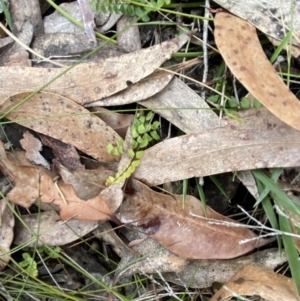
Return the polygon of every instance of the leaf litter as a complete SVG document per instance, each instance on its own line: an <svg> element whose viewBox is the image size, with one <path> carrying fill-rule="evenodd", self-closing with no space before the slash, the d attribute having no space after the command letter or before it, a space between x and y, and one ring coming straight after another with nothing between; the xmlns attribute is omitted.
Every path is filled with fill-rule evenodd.
<svg viewBox="0 0 300 301"><path fill-rule="evenodd" d="M95 220L104 220L109 219L114 220L118 222L114 217L114 213L118 208L123 199L123 196L121 187L110 187L99 192L95 192L96 197L85 202L83 200L79 199L71 185L63 184L59 183L56 187L51 177L47 175L47 173L40 168L32 169L32 167L25 166L21 166L16 164L12 162L6 157L4 153L4 148L1 151L1 158L0 160L2 167L6 172L12 178L15 183L15 188L7 195L11 198L17 203L21 201L20 194L18 196L18 189L20 191L25 188L27 183L29 187L28 191L24 190L28 194L29 198L25 202L25 206L29 206L32 202L32 201L38 197L41 197L43 201L49 202L50 198L52 200L51 202L59 204L61 207L61 218L69 218L74 215L78 218L82 218ZM180 233L181 229L179 229L179 238L175 238L174 242L172 235L167 235L172 233L173 229L177 229L186 222L187 218L191 222L191 220L197 220L190 217L186 218L187 215L187 211L183 210L182 215L186 215L185 217L179 215L180 219L178 220L178 216L175 218L171 218L168 220L170 213L164 208L160 208L158 209L154 207L155 202L152 203L148 200L156 199L165 198L169 199L170 204L176 203L177 205L169 205L176 208L172 208L171 212L176 214L180 213L179 209L182 209L181 205L182 196L173 198L161 195L152 191L143 184L140 183L135 186L136 191L127 190L127 193L125 201L119 211L126 210L130 211L130 208L126 208L126 202L131 201L136 201L137 198L139 202L144 199L146 204L145 207L141 206L142 209L141 212L134 212L134 215L127 217L123 217L124 221L130 219L136 221L136 217L139 222L141 222L140 226L144 227L144 231L148 232L149 236L156 238L159 241L165 246L182 254L187 251L185 249L191 245L188 242L183 248L182 238L190 239L190 237L184 237L187 235ZM71 78L71 82L65 77L63 82L65 87L66 82L70 84L74 90L74 94L69 98L80 103L81 104L86 104L105 97L107 97L102 95L112 95L117 92L117 89L124 90L131 86L131 83L139 82L140 78L146 77L147 72L151 73L156 67L152 69L152 66L148 68L146 73L142 73L144 75L135 81L130 80L125 82L126 77L128 74L124 76L122 74L120 82L114 82L115 79L109 77L107 80L111 80L113 86L115 84L119 87L113 91L106 91L102 94L101 93L103 92L96 89L100 86L93 86L94 82L90 83L94 92L98 92L99 93L88 92L84 89L78 89L78 82L72 82L73 78ZM226 229L226 233L231 237L233 237L234 245L243 238L248 237L253 238L257 238L254 233L247 229L239 229L236 234L236 229ZM229 250L226 250L226 245L224 246L223 253L220 258L230 258L238 256L247 252L257 246L256 243L248 243L248 247L242 247L238 246L235 253ZM93 67L98 64L82 64L76 70L76 66L72 74L71 70L71 75L78 79L75 71L81 71L85 68L86 71L85 78L87 74L93 74L93 78L95 73L96 68ZM264 162L260 156L261 154L261 150L257 152L257 158L254 158L254 162L261 167L260 165L262 162L264 167L268 166L272 166L273 162ZM203 215L203 210L200 210L199 206L203 206L198 202L200 201L188 196L188 203L191 203L196 206L197 210L195 210ZM221 215L216 213L210 209L208 209L209 214L216 218L220 220L233 221ZM224 229L221 231L216 229L220 228L219 226L215 227L210 225L208 226L215 229L215 234L217 238L223 234L224 236ZM149 152L146 157L146 154L144 159L152 160L152 163L156 161L156 157L153 153ZM116 62L123 62L119 64L116 63L118 69L123 70L123 66L127 66L125 62L126 60L117 59ZM167 226L169 220L172 225L171 230L168 230L163 233L159 231L163 230L158 228ZM150 209L152 216L150 216L150 220L143 219L146 209ZM247 131L245 136L245 134L242 130L238 138L241 140L248 140ZM225 167L226 170L226 164L225 160L221 162L221 166L216 166L219 168L218 172L222 172ZM118 196L118 201L112 204L107 205L107 200L113 201L116 197L114 193L116 192L117 190ZM173 47L179 41L175 39L172 44L165 48L160 48L165 52L166 48L171 48L175 51ZM55 93L65 95L65 90L60 87L56 88ZM219 136L215 136L220 140L229 138L227 136L223 137L220 133L222 132L222 127L221 129L216 129L216 132L220 130ZM226 121L225 124L221 126L226 127L226 123L230 125L232 130L235 130L237 125L236 124L232 125L229 121ZM33 194L33 190L30 189L34 187L35 188L35 192L37 192L36 187L40 187L41 196L37 194ZM26 90L33 90L36 88L28 86L28 82L26 88L19 87L21 91ZM56 74L57 70L52 69L48 69L47 72L52 73L51 78ZM30 181L24 179L31 176L29 170L32 174L35 181ZM206 224L202 218L200 223L198 220L193 224L197 228L196 224ZM233 165L234 167L232 170L242 162L241 158L239 162L238 160L235 165L231 164L231 169ZM206 132L212 131L213 125L208 125ZM20 77L21 70L15 69L12 73L14 72L18 74L18 77ZM130 72L134 75L135 71L130 70L130 68L125 67L126 71ZM193 132L192 128L194 128L196 123L195 122L187 131ZM17 116L17 118L26 116L30 116L29 113L29 109L24 116ZM22 187L20 179L25 180L25 185ZM271 126L277 127L277 120L274 124L270 122ZM145 64L144 62L136 64L139 66L143 66L143 68ZM37 78L37 72L31 68L34 73L34 77ZM51 131L50 136L55 134L56 129ZM82 81L82 77L81 76L82 83L86 84L87 77ZM92 154L87 151L87 148L82 149L85 153ZM103 76L108 74L102 74L99 80L101 83L101 77L103 80ZM113 59L105 61L108 65ZM159 215L162 216L161 220L154 215ZM292 134L290 137L290 132L287 133L289 137L295 138ZM203 227L199 226L200 231L196 231L201 233L202 228ZM193 255L197 252L190 251L194 254L191 256L200 256L198 255ZM48 119L43 116L42 115L41 120ZM35 130L39 131L38 130L38 126L34 126ZM225 154L230 157L230 151ZM67 143L73 143L69 140L65 141ZM175 119L180 120L181 116L179 116ZM206 252L205 250L203 256L207 256ZM40 74L41 75L39 79L44 77L44 75ZM145 60L146 55L141 59ZM182 176L181 171L177 172ZM93 156L100 160L95 155L91 155ZM194 258L203 258L201 257L191 257ZM57 82L55 83L51 86L55 86ZM260 131L262 132L265 130L264 128ZM164 174L164 180L167 178ZM154 172L152 169L152 172L156 173L156 169ZM162 175L158 174L158 178ZM5 167L6 163L9 166ZM150 61L149 65L153 63ZM7 70L8 74L11 72ZM283 150L279 148L280 152ZM192 173L191 169L188 171ZM215 253L212 255L216 257ZM70 73L68 73L64 76L66 76ZM172 81L176 83L176 80ZM79 184L79 190L81 185ZM178 211L174 209L178 208ZM285 129L283 132L286 133ZM170 53L168 51L168 56ZM15 89L10 89L13 91ZM75 107L73 105L72 109ZM138 54L141 56L141 53ZM122 65L122 68L119 67ZM104 162L106 159L103 159ZM159 227L156 226L159 224ZM97 96L94 94L98 94ZM216 239L217 241L220 239ZM211 246L208 244L210 248ZM45 70L41 71L44 72ZM240 149L244 150L243 148ZM88 213L85 215L83 214Z"/></svg>

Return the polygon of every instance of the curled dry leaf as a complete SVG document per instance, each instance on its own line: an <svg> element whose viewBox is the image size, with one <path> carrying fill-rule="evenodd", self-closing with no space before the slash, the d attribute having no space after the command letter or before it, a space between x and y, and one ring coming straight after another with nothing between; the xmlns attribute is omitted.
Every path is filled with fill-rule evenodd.
<svg viewBox="0 0 300 301"><path fill-rule="evenodd" d="M0 238L0 270L2 271L6 266L10 259L9 250L10 252L10 247L14 237L14 231L15 219L12 211L10 207L4 199L0 200L1 217ZM13 207L13 204L10 205Z"/></svg>
<svg viewBox="0 0 300 301"><path fill-rule="evenodd" d="M289 125L300 131L300 125L299 121L300 115L300 105L299 101L296 97L288 88L276 72L264 53L257 35L255 27L248 22L225 12L219 12L215 18L215 40L219 50L226 63L232 72L242 84L246 87L248 91L275 115Z"/></svg>
<svg viewBox="0 0 300 301"><path fill-rule="evenodd" d="M76 103L69 99L55 94L50 93L40 92L28 100L22 105L12 111L6 117L26 127L59 140L65 143L70 144L89 155L101 161L111 162L118 161L118 157L107 153L106 147L110 143L115 143L121 138L118 134L108 126L104 122ZM5 113L14 106L21 102L30 93L25 92L13 96L6 100L0 107L1 113Z"/></svg>
<svg viewBox="0 0 300 301"><path fill-rule="evenodd" d="M20 143L23 149L26 150L25 157L36 164L39 164L43 166L48 169L50 169L50 165L49 164L46 160L40 153L42 149L42 143L37 138L33 136L30 132L26 131L23 135L24 138L20 140Z"/></svg>
<svg viewBox="0 0 300 301"><path fill-rule="evenodd" d="M173 77L173 75L165 71L157 71L135 84L131 85L125 90L106 98L94 102L86 105L89 106L110 106L127 104L132 103L146 99L150 97L164 89Z"/></svg>
<svg viewBox="0 0 300 301"><path fill-rule="evenodd" d="M258 247L267 244L268 240L259 240L255 234L241 224L216 212L207 206L207 217L202 204L197 198L191 196L187 196L183 207L183 197L178 195L170 196L155 192L145 185L135 180L126 185L125 197L117 215L121 222L126 223L131 223L142 228L148 235L173 252L184 258L197 259L228 259L240 256ZM243 239L254 239L242 244L240 243Z"/></svg>
<svg viewBox="0 0 300 301"><path fill-rule="evenodd" d="M45 203L52 203L60 207L60 215L62 219L69 219L73 217L80 220L106 220L110 219L118 222L113 213L107 204L104 198L98 195L95 197L85 201L77 197L71 185L65 184L59 184L55 183L48 173L41 168L30 166L19 166L7 158L2 141L0 144L0 167L2 172L12 180L14 184L14 188L7 194L7 198L14 203L24 207L28 207L34 203L38 198Z"/></svg>
<svg viewBox="0 0 300 301"><path fill-rule="evenodd" d="M274 272L265 270L259 267L250 266L246 266L237 272L209 301L227 300L232 296L236 297L237 295L241 296L245 295L250 296L258 295L266 300L275 301L289 300L290 301L300 301L296 286L293 280L285 276L274 273Z"/></svg>
<svg viewBox="0 0 300 301"><path fill-rule="evenodd" d="M134 175L136 178L150 185L157 185L168 182L194 177L205 176L232 171L246 170L260 168L287 167L300 166L300 155L299 151L300 143L300 132L294 129L282 122L264 108L257 110L248 110L237 114L239 121L228 118L224 118L227 124L226 126L165 140L146 150L140 165L137 169Z"/></svg>
<svg viewBox="0 0 300 301"><path fill-rule="evenodd" d="M16 221L14 243L18 245L22 244L26 244L26 246L42 246L40 245L58 246L65 245L74 241L89 233L98 227L98 221L82 221L74 220L62 221L57 213L52 211L45 212L42 212L38 214L31 214L22 216L22 222L19 220Z"/></svg>
<svg viewBox="0 0 300 301"><path fill-rule="evenodd" d="M145 49L118 57L109 58L92 63L85 63L77 65L57 79L44 90L67 97L80 104L86 104L112 95L127 88L129 83L135 83L154 72L159 66L167 60L186 43L191 34L184 34L176 38ZM63 68L18 68L0 67L0 99L5 99L19 92L36 90L66 70Z"/></svg>

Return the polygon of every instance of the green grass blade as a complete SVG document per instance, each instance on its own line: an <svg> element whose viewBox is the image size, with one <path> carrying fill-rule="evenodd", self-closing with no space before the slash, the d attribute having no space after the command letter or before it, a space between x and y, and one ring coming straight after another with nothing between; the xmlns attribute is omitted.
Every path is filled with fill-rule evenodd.
<svg viewBox="0 0 300 301"><path fill-rule="evenodd" d="M298 258L298 251L295 245L294 239L291 236L283 235L282 240L283 238L283 243L286 251L290 269L298 291L299 296L300 294L300 262ZM291 230L288 219L284 216L280 215L279 218L280 227L282 231L291 233Z"/></svg>

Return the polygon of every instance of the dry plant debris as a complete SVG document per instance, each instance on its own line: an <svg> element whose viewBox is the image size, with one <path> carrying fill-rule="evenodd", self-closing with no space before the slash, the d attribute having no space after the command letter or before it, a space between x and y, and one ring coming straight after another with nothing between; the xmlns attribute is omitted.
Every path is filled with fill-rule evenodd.
<svg viewBox="0 0 300 301"><path fill-rule="evenodd" d="M298 0L287 1L283 0L272 1L262 0L257 1L255 0L247 0L245 3L238 0L213 0L217 3L233 14L252 23L257 28L268 36L272 37L279 41L283 40L287 33L292 30L293 33L292 38L292 43L295 45L300 46L300 23L299 19L300 9L300 1Z"/></svg>
<svg viewBox="0 0 300 301"><path fill-rule="evenodd" d="M299 144L300 132L287 125L263 108L264 109L249 110L236 114L241 122L226 117L223 119L227 124L226 126L181 136L163 141L146 150L143 159L134 176L141 181L150 185L158 185L164 183L193 177L206 176L231 171L246 170L259 168L284 167L291 167L299 165Z"/></svg>
<svg viewBox="0 0 300 301"><path fill-rule="evenodd" d="M240 268L248 264L259 265L266 269L273 269L287 259L276 250L267 250L244 257L236 258L266 244L272 240L262 239L243 225L214 211L208 205L205 212L201 201L188 194L183 205L183 195L168 195L156 192L138 180L151 185L155 185L182 179L255 168L287 167L299 165L299 146L298 101L281 80L263 53L254 27L247 22L227 13L220 12L215 17L215 35L217 46L229 67L243 85L269 109L251 110L236 115L238 122L226 117L219 120L203 99L171 73L157 69L187 42L191 34L184 34L176 38L151 47L117 57L110 57L94 62L85 62L70 68L57 68L15 67L17 61L28 63L28 58L20 55L17 46L1 60L10 63L10 67L0 67L0 110L3 116L40 134L42 141L54 150L55 160L50 172L25 161L17 161L0 143L0 168L12 180L14 187L7 195L8 199L19 206L30 207L38 198L42 203L58 205L61 219L72 219L65 223L58 218L58 214L54 212L41 213L38 217L32 215L23 217L33 232L28 231L18 222L14 242L18 244L29 242L34 245L38 234L39 244L64 245L96 229L99 221L109 220L129 225L149 235L142 243L128 246L116 235L103 235L103 239L114 245L117 254L123 256L116 279L138 272L147 273L164 272L166 280L185 285L198 266L203 267L195 275L194 287L208 287L215 281L225 282ZM132 178L116 185L105 187L105 179L117 170L121 172L130 158L128 152L115 157L107 153L106 146L110 143L116 144L121 137L125 137L125 150L129 148L132 142L130 127L133 116L114 114L97 107L135 103L149 107L186 133L182 136L163 141L145 151L140 166ZM0 244L7 253L12 240L13 214L2 213L2 230L8 238ZM100 165L92 170L85 170L76 149L97 160ZM29 45L34 29L26 23L20 29L20 37ZM239 294L249 294L247 275L238 274ZM84 20L90 38L94 39L92 13L88 11ZM24 101L31 93L64 72L41 92ZM110 18L102 14L104 28L113 23L120 15ZM129 263L139 255L143 256L137 264L123 270L122 264ZM26 134L27 152L39 153ZM255 290L264 296L270 284L266 280L265 287ZM264 271L253 270L255 274L264 277ZM62 179L56 179L53 165ZM4 268L9 258L4 256L4 262L0 269ZM91 112L82 106L94 107ZM280 40L283 32L284 25L280 31ZM60 35L58 45L64 39ZM101 111L103 115L98 115L95 110Z"/></svg>
<svg viewBox="0 0 300 301"><path fill-rule="evenodd" d="M284 83L275 70L267 58L258 39L255 27L248 22L243 20L228 13L220 12L215 16L215 40L219 50L226 63L232 72L237 78L248 90L252 95L256 98L275 115L289 125L300 130L299 120L300 116L300 102Z"/></svg>
<svg viewBox="0 0 300 301"><path fill-rule="evenodd" d="M227 300L232 296L241 296L245 295L250 296L260 296L266 300L275 301L280 301L284 300L293 301L299 301L300 299L294 281L291 279L282 275L277 274L271 271L268 271L256 266L246 266L238 271L210 300L211 301Z"/></svg>
<svg viewBox="0 0 300 301"><path fill-rule="evenodd" d="M140 182L134 180L130 183L128 183L125 192L125 197L118 211L117 215L120 221L126 224L130 223L140 227L145 233L176 254L184 258L197 259L228 259L240 256L256 248L269 243L269 240L259 239L253 232L237 222L218 213L207 206L206 211L198 199L188 195L183 205L183 196L177 195L170 196L155 192ZM241 240L249 240L248 242L241 244Z"/></svg>

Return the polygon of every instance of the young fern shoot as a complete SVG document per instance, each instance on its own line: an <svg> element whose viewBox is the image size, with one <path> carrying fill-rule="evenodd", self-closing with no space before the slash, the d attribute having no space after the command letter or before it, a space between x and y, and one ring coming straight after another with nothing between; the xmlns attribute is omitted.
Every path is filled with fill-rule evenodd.
<svg viewBox="0 0 300 301"><path fill-rule="evenodd" d="M142 112L138 112L135 118L131 127L131 133L132 139L131 148L128 149L127 152L130 158L128 164L121 173L116 173L115 177L111 176L106 179L106 186L117 184L122 182L129 178L140 164L141 159L144 155L144 151L152 141L157 141L161 138L158 133L158 129L161 124L157 121L152 122L154 114L151 110L146 116ZM115 147L110 143L107 147L108 153L116 155L122 154L124 151L123 147L124 141L119 141Z"/></svg>

